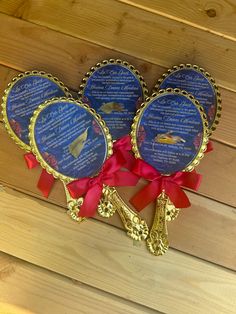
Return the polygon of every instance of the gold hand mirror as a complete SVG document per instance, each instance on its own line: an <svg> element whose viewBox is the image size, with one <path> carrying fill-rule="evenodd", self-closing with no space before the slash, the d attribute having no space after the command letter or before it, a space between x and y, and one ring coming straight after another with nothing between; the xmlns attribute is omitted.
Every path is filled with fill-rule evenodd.
<svg viewBox="0 0 236 314"><path fill-rule="evenodd" d="M203 109L195 98L186 92L176 89L166 89L152 95L152 97L148 98L138 111L132 126L132 147L136 158L142 159L155 170L160 174L160 178L168 178L178 173L192 171L203 156L208 140L208 132L206 116ZM171 206L174 207L171 201L171 194L167 195L167 191L163 188L160 192L156 200L156 209L153 224L147 240L147 244L149 251L155 255L161 255L165 253L169 245L166 221L171 220L167 218L167 213L171 211ZM135 195L130 201L137 209L138 203L138 199ZM143 199L139 199L139 202L145 202L145 194Z"/></svg>
<svg viewBox="0 0 236 314"><path fill-rule="evenodd" d="M105 60L91 68L82 81L82 85L80 86L79 97L92 108L93 108L99 113L106 123L110 131L113 140L115 141L125 136L130 133L132 121L136 111L147 96L147 88L143 78L135 68L126 61L110 59L111 60ZM140 217L138 213L132 210L123 200L115 188L104 187L103 196L98 208L98 212L102 217L109 218L117 211L123 223L128 235L135 240L142 240L146 238L148 234L148 228L146 222Z"/></svg>

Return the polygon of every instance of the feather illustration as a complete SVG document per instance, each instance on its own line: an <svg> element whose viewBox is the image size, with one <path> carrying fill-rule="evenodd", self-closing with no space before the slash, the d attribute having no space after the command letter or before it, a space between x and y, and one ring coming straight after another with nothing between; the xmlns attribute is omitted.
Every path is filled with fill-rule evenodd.
<svg viewBox="0 0 236 314"><path fill-rule="evenodd" d="M122 105L118 103L114 102L110 102L106 103L103 103L101 107L99 109L103 111L105 113L109 114L113 111L116 111L121 112L123 109Z"/></svg>
<svg viewBox="0 0 236 314"><path fill-rule="evenodd" d="M157 136L155 138L155 142L159 143L172 144L181 143L179 142L185 143L186 141L182 138L180 136L176 136L172 135L173 131L169 131L169 132L162 134L157 134Z"/></svg>
<svg viewBox="0 0 236 314"><path fill-rule="evenodd" d="M84 132L77 137L69 146L69 151L71 155L75 158L78 158L86 142L88 133L88 127Z"/></svg>

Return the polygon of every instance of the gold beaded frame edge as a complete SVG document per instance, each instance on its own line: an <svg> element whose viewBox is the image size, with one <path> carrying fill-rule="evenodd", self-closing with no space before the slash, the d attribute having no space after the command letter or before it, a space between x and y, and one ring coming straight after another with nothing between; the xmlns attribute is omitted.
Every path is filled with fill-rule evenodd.
<svg viewBox="0 0 236 314"><path fill-rule="evenodd" d="M108 60L104 60L100 62L99 62L94 66L91 67L89 72L86 73L84 78L82 79L82 83L79 87L78 96L82 98L84 95L84 90L88 80L92 76L95 71L107 65L111 65L115 64L116 65L120 65L126 68L131 71L134 75L138 79L140 83L142 88L143 95L144 101L148 95L148 91L147 86L143 77L137 69L132 65L129 62L121 60L122 59L110 59Z"/></svg>
<svg viewBox="0 0 236 314"><path fill-rule="evenodd" d="M12 129L9 122L7 114L7 102L8 96L10 92L16 83L23 78L31 76L38 75L42 76L48 79L58 85L64 92L67 97L72 97L70 93L68 88L56 77L51 74L41 71L34 70L32 71L28 71L19 74L12 79L10 83L8 83L8 87L4 90L4 93L2 97L2 105L1 103L2 109L3 121L6 129L8 133L13 140L19 147L27 152L31 152L31 146L24 143L15 133Z"/></svg>
<svg viewBox="0 0 236 314"><path fill-rule="evenodd" d="M148 97L144 103L142 104L140 109L138 109L137 113L134 119L134 121L131 127L131 140L132 150L135 156L135 158L142 158L139 152L136 134L139 122L140 119L144 111L147 107L152 101L154 99L160 95L171 93L173 94L182 95L188 98L195 105L199 112L203 123L203 138L202 143L198 152L196 156L182 171L191 171L198 165L200 161L203 157L207 147L207 144L209 140L209 134L207 118L203 108L197 100L190 94L183 90L177 89L168 88L166 89L162 89L157 92L159 93L153 93L152 96Z"/></svg>
<svg viewBox="0 0 236 314"><path fill-rule="evenodd" d="M31 117L29 129L30 146L31 146L33 154L35 155L37 160L40 164L46 171L54 176L54 177L59 179L67 184L72 181L77 179L66 176L55 170L47 163L41 155L38 149L34 135L35 127L36 122L38 117L42 110L54 103L59 101L62 102L72 103L77 105L83 108L93 116L97 121L101 127L104 133L104 136L106 140L106 144L107 154L106 159L111 156L113 151L112 149L113 145L110 133L108 128L104 120L102 120L101 116L95 112L95 110L91 108L87 105L78 100L72 98L60 97L58 98L54 98L46 101L37 108L34 112L33 116Z"/></svg>
<svg viewBox="0 0 236 314"><path fill-rule="evenodd" d="M211 76L209 72L208 72L203 68L196 65L193 65L189 63L185 64L176 65L166 71L157 82L153 89L154 93L159 91L159 88L162 82L171 74L179 70L184 69L193 69L199 72L204 75L209 82L213 89L215 93L216 101L216 112L214 120L210 129L209 128L210 134L216 129L216 128L219 123L219 122L221 115L222 108L221 103L222 103L221 94L219 90L219 88L215 81L215 79Z"/></svg>

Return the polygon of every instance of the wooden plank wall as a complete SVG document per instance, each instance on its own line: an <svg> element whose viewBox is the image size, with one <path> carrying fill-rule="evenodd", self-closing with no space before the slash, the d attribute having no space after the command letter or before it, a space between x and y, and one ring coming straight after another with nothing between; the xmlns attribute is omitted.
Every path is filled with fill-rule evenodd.
<svg viewBox="0 0 236 314"><path fill-rule="evenodd" d="M37 69L57 75L72 91L77 91L84 73L97 62L109 58L122 58L135 65L143 75L151 92L156 81L165 70L175 64L191 62L204 67L213 75L220 86L223 102L222 120L213 137L214 151L203 159L197 170L205 177L198 193L188 192L193 207L181 211L180 218L168 225L172 249L164 257L156 258L148 254L144 244L136 245L121 231L122 226L116 214L110 221L97 217L80 225L73 223L65 213L65 199L62 185L58 181L48 200L43 199L37 189L36 184L40 169L26 170L23 159L24 152L13 143L0 122L0 181L2 185L0 193L0 252L0 309L29 313L96 313L151 313L156 310L165 313L235 313L236 227L236 178L236 130L235 126L236 114L235 104L236 100L236 3L232 0L199 1L104 0L0 0L0 96L12 77L22 71ZM134 188L118 190L126 201L134 192ZM153 211L153 205L142 213L150 225Z"/></svg>
<svg viewBox="0 0 236 314"><path fill-rule="evenodd" d="M138 246L134 246L132 242L118 229L93 220L88 223L82 223L79 231L76 223L72 224L70 220L65 218L65 213L58 210L57 206L48 203L6 188L1 194L0 244L2 251L19 258L96 288L149 308L155 309L165 313L199 313L199 308L202 313L234 313L236 288L235 281L235 274L231 271L171 249L166 255L160 258L149 256L142 243ZM17 214L18 208L23 208ZM147 309L143 308L144 314Z"/></svg>

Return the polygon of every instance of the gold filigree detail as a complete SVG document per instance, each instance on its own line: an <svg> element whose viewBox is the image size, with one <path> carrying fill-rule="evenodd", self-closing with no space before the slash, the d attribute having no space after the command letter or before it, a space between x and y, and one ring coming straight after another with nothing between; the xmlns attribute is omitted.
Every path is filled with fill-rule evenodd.
<svg viewBox="0 0 236 314"><path fill-rule="evenodd" d="M147 238L148 234L148 227L145 221L134 211L129 207L126 204L123 200L119 195L115 188L114 188L106 186L104 188L104 193L109 201L109 206L111 207L110 211L114 213L116 210L120 217L123 223L129 237L137 241L145 240ZM104 214L103 217L105 217Z"/></svg>
<svg viewBox="0 0 236 314"><path fill-rule="evenodd" d="M178 216L180 209L175 207L173 203L171 202L169 198L168 199L166 205L166 221L170 222L171 221L175 220Z"/></svg>
<svg viewBox="0 0 236 314"><path fill-rule="evenodd" d="M169 247L168 234L167 230L166 215L167 206L168 202L168 198L163 191L157 199L156 201L156 205L155 214L152 226L147 241L146 240L148 250L154 255L158 256L161 255L165 254Z"/></svg>
<svg viewBox="0 0 236 314"><path fill-rule="evenodd" d="M68 207L67 213L72 219L73 220L79 223L85 220L87 220L83 217L79 217L79 214L80 208L83 203L83 198L81 197L77 199L72 198L67 188L65 183L63 181L64 190L65 190L67 205L67 209Z"/></svg>
<svg viewBox="0 0 236 314"><path fill-rule="evenodd" d="M67 210L68 215L73 219L71 220L73 220L80 223L81 222L87 219L83 217L79 217L79 214L80 208L83 202L83 198L78 198L80 199L72 199L68 202L67 203L68 212Z"/></svg>
<svg viewBox="0 0 236 314"><path fill-rule="evenodd" d="M103 193L97 209L99 215L104 218L109 218L113 216L116 211L116 207L113 205L112 200L112 196L115 192L115 189L107 188L109 187L104 187L103 189Z"/></svg>

